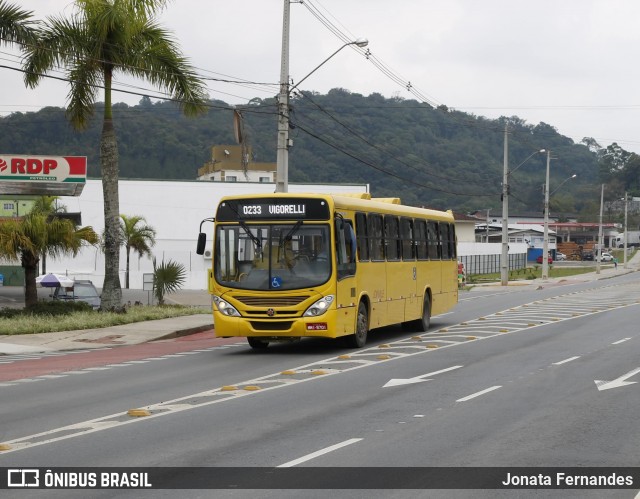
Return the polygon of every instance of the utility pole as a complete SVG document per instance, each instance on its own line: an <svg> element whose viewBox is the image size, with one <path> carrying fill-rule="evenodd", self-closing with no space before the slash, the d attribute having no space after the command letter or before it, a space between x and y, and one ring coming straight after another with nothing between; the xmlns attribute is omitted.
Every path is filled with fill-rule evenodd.
<svg viewBox="0 0 640 499"><path fill-rule="evenodd" d="M502 197L502 248L500 264L501 270L501 286L508 286L509 261L508 263L508 205L509 187L508 182L509 178L508 157L508 125L505 124L504 137L503 170Z"/></svg>
<svg viewBox="0 0 640 499"><path fill-rule="evenodd" d="M625 192L625 196L624 200L625 204L624 227L624 241L623 245L624 259L624 268L626 269L628 268L627 257L627 245L628 237L627 233L628 213L628 192Z"/></svg>
<svg viewBox="0 0 640 499"><path fill-rule="evenodd" d="M601 199L599 219L599 224L598 239L596 251L597 260L596 265L596 273L600 275L601 265L602 246L603 236L603 228L602 224L603 218L603 204L604 184L602 184L601 189Z"/></svg>
<svg viewBox="0 0 640 499"><path fill-rule="evenodd" d="M288 192L288 158L289 136L289 48L290 14L290 0L284 0L281 64L280 85L280 91L278 95L278 127L277 150L276 192Z"/></svg>
<svg viewBox="0 0 640 499"><path fill-rule="evenodd" d="M544 229L543 234L542 279L544 280L548 279L549 268L548 257L549 259L548 241L549 237L548 233L549 227L549 193L550 169L551 151L547 149L546 175L545 179L544 200Z"/></svg>

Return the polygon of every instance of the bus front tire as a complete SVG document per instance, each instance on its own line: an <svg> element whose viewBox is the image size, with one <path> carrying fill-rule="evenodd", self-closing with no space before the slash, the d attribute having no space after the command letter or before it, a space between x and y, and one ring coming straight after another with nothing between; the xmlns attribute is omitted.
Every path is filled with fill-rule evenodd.
<svg viewBox="0 0 640 499"><path fill-rule="evenodd" d="M254 349L264 349L268 348L269 342L256 337L247 337L247 340L250 346Z"/></svg>
<svg viewBox="0 0 640 499"><path fill-rule="evenodd" d="M368 312L366 304L363 302L359 302L356 326L356 330L354 334L349 336L346 338L347 346L354 348L361 348L365 346L367 340L368 330Z"/></svg>

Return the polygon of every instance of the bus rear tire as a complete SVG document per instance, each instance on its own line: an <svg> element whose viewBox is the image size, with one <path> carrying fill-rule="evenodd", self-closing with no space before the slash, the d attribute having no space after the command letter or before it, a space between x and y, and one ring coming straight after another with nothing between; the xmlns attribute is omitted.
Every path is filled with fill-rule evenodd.
<svg viewBox="0 0 640 499"><path fill-rule="evenodd" d="M265 349L269 346L269 342L256 337L247 337L247 340L250 346L254 349Z"/></svg>
<svg viewBox="0 0 640 499"><path fill-rule="evenodd" d="M431 312L430 308L430 301L428 295L425 294L425 298L424 298L422 318L416 321L418 327L421 332L427 332L430 326L430 316Z"/></svg>
<svg viewBox="0 0 640 499"><path fill-rule="evenodd" d="M368 312L366 304L363 302L359 302L356 326L356 330L354 334L346 337L346 343L348 347L355 348L361 348L365 346L367 340L368 330Z"/></svg>

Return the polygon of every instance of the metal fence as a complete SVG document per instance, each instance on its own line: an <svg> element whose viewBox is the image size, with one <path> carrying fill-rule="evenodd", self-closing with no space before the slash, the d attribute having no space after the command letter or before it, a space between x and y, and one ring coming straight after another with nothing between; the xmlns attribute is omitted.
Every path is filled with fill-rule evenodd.
<svg viewBox="0 0 640 499"><path fill-rule="evenodd" d="M466 274L483 274L500 273L501 254L493 254L491 255L473 255L459 256L459 260L464 264ZM527 262L527 255L522 252L517 254L508 254L508 264L509 270L513 270L526 268Z"/></svg>

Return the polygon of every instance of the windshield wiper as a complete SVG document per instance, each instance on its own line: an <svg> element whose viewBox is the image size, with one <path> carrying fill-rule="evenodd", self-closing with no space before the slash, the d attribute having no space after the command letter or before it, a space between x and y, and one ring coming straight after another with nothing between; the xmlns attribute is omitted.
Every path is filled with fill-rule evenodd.
<svg viewBox="0 0 640 499"><path fill-rule="evenodd" d="M262 250L262 244L259 238L254 235L244 221L240 220L238 222L240 226L244 229L246 233L252 241L259 252L263 251Z"/></svg>

